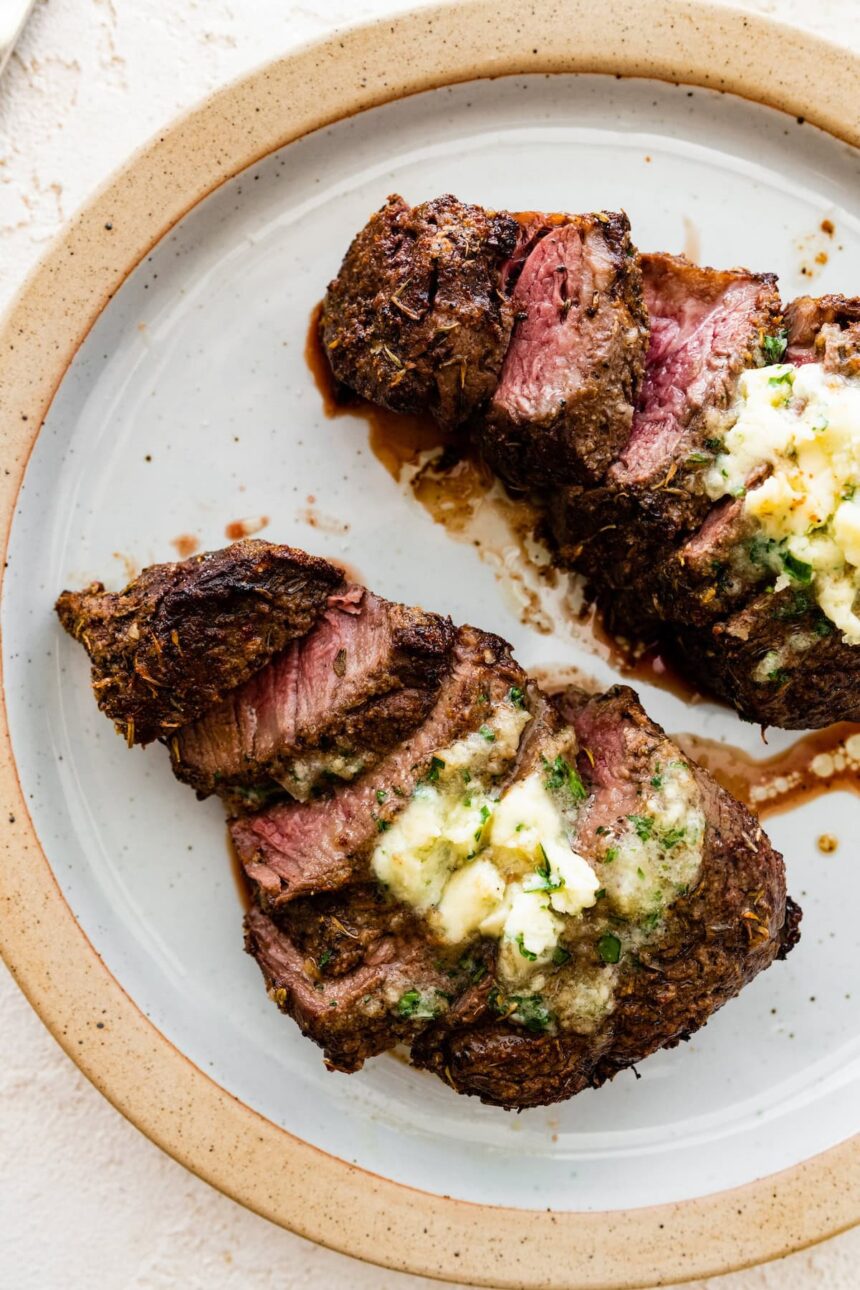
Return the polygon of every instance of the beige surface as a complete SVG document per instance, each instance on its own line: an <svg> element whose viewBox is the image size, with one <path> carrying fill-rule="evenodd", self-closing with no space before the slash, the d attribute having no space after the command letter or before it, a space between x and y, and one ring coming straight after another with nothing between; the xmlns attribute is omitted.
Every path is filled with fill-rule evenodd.
<svg viewBox="0 0 860 1290"><path fill-rule="evenodd" d="M96 1283L100 1285L167 1285L179 1283L186 1284L219 1284L219 1276L223 1279L223 1284L231 1284L230 1278L235 1274L229 1270L241 1266L238 1262L231 1264L225 1262L221 1271L221 1263L211 1261L220 1257L213 1246L197 1252L190 1248L187 1253L189 1258L195 1255L200 1261L195 1272L188 1264L181 1268L177 1265L172 1266L166 1261L160 1268L158 1262L150 1263L148 1270L144 1267L141 1271L139 1278L137 1273L132 1274L120 1263L113 1268L101 1252L104 1241L103 1233L113 1235L113 1230L110 1225L99 1223L98 1249L86 1244L82 1249L80 1240L74 1247L85 1261L80 1266L81 1279L78 1284L93 1284L92 1279L88 1280L84 1268L89 1267L89 1277L92 1278L97 1268L101 1270ZM17 1245L17 1259L13 1250L13 1261L4 1264L5 1252L0 1244L0 1283L5 1284L3 1278L8 1269L10 1277L15 1268L15 1281L10 1280L9 1284L27 1284L20 1279L22 1270L39 1275L39 1269L33 1266L33 1251L39 1251L38 1258L50 1259L54 1257L52 1247L56 1240L55 1205L48 1228L52 1233L52 1241L45 1241L44 1236L47 1215L44 1208L41 1213L41 1224L36 1230L30 1232L31 1240ZM208 1220L201 1221L202 1217L189 1215L187 1199L184 1194L191 1188L203 1188L197 1183L183 1175L184 1187L175 1194L171 1204L164 1203L160 1188L156 1188L158 1195L159 1213L170 1214L176 1231L194 1232L196 1242L204 1241L204 1237L214 1236L217 1230L218 1220L213 1217ZM1 1203L4 1207L4 1211L0 1211L0 1240L17 1240L15 1232L27 1232L26 1221L22 1221L31 1211L30 1206L21 1204L25 1194L17 1186L9 1192L3 1191ZM74 1281L69 1279L72 1272L68 1257L54 1265L57 1279L49 1271L49 1263L40 1264L42 1274L41 1279L31 1280L32 1285L54 1284L75 1285ZM136 1209L126 1216L126 1222L133 1216L135 1221L139 1221L138 1234L142 1248L150 1247L146 1257L151 1259L153 1243L150 1238L153 1230L152 1222L144 1219L144 1211L142 1207L139 1215ZM270 1268L273 1276L277 1275L279 1284L283 1284L284 1271L283 1254L280 1261L274 1253L267 1253L258 1265L260 1269ZM257 1220L241 1215L242 1221L255 1224L254 1231L266 1231L266 1241L275 1240L295 1243L295 1238L291 1238L271 1228L265 1227ZM405 1284L404 1279L390 1274L384 1274L368 1270L366 1284L383 1285ZM11 231L6 240L7 249L11 246L23 247L27 244L23 235L27 231L25 222L25 228ZM22 164L22 157L27 157L27 164L32 164L32 154L20 151L21 137L18 137L19 153L7 162L7 174L14 170ZM79 1197L79 1190L73 1185L62 1190L67 1199L61 1209L74 1210ZM98 1166L100 1162L94 1160L87 1162L86 1176L91 1186L95 1180L101 1176L103 1171ZM123 56L116 52L118 47L114 38L114 53L109 56L105 65L106 70L119 65L116 60ZM351 1270L341 1278L340 1284L358 1284L359 1273ZM321 1271L321 1278L316 1284L338 1284L331 1271ZM121 1173L122 1181L119 1186L128 1189L130 1185L131 1171L123 1164ZM780 1268L779 1280L759 1280L758 1284L786 1285L790 1283L783 1278L784 1269ZM79 1160L82 1154L82 1141L78 1136L77 1147L71 1146L69 1155L74 1154ZM245 1278L231 1282L235 1284L266 1285L267 1281L252 1281ZM52 1106L53 1100L49 1093L46 1099L43 1095L39 1100L43 1117L45 1105ZM106 1105L99 1105L99 1114L111 1116L113 1124L117 1119ZM73 1240L71 1234L81 1230L82 1223L76 1222L66 1229L69 1234L69 1241ZM211 1203L220 1206L222 1214L229 1203L220 1198L213 1197ZM14 1101L16 1116L25 1103L25 1099L20 1095ZM63 1174L50 1163L47 1172L53 1179ZM5 1121L0 1121L4 1131L1 1141L5 1150L7 1140L14 1141L11 1137L7 1138ZM159 1158L159 1168L176 1171L176 1167ZM49 1145L46 1141L43 1145L45 1158L52 1161L54 1153L49 1150ZM154 68L159 61L153 58L154 50L150 39L150 67ZM317 1252L313 1258L331 1260L335 1257ZM138 1141L136 1145L150 1153L154 1150L147 1144ZM307 1284L305 1276L300 1275L292 1284ZM31 1070L34 1064L31 1057L21 1069ZM4 1179L8 1180L12 1175L12 1170L8 1166L4 1171ZM52 192L50 183L42 183L42 192ZM828 1274L824 1284L840 1284ZM766 1277L776 1273L772 1268L769 1272L756 1273L755 1275ZM253 1275L249 1267L246 1273L236 1273L240 1278ZM5 1038L10 1035L10 1029L3 1025L2 1032ZM110 24L110 9L101 11L107 15L108 27ZM11 1064L12 1074L18 1067L17 1060ZM164 75L164 67L159 64L159 77ZM240 1215L240 1211L230 1208L231 1215ZM39 65L42 69L47 66L47 60L42 60ZM11 1213L4 1213L7 1203L7 1195ZM39 1214L38 1205L31 1210L35 1216ZM75 60L65 59L58 65L64 65ZM42 1234L42 1240L34 1239L37 1231ZM38 221L30 221L30 233ZM43 23L46 19L47 9L40 17ZM19 1159L25 1153L15 1152L15 1158ZM221 18L225 20L225 10L219 10ZM145 1189L142 1194L145 1200L149 1194ZM36 206L44 217L44 212L36 202ZM4 1099L7 1106L12 1099ZM34 1169L32 1177L39 1177ZM234 1260L238 1257L234 1249L233 1254ZM44 1178L39 1186L45 1187ZM10 1047L4 1044L6 1051L10 1051ZM210 1262L206 1263L207 1250ZM213 7L209 7L207 13L213 11ZM17 1166L14 1177L18 1177ZM122 1279L109 1279L115 1276ZM14 1124L19 1125L16 1117ZM127 129L127 122L122 128ZM329 1270L333 1264L328 1263ZM794 1284L805 1284L799 1281ZM184 8L180 4L179 11ZM207 1192L207 1197L213 1196ZM97 1257L98 1263L94 1262Z"/></svg>

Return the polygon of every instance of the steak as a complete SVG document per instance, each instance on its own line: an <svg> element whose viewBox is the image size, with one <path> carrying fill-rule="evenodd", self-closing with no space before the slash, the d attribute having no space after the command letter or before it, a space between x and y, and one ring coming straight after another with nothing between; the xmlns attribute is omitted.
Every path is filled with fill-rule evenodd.
<svg viewBox="0 0 860 1290"><path fill-rule="evenodd" d="M753 817L683 755L623 686L597 698L573 691L552 701L520 670L505 642L487 633L382 600L360 587L344 585L333 567L287 548L248 543L197 560L147 571L120 597L122 612L109 616L107 592L89 593L102 613L96 624L139 624L138 641L161 628L165 581L174 596L168 630L193 643L202 605L211 657L209 706L170 738L188 757L180 772L207 792L259 788L301 757L345 747L356 762L348 782L324 776L305 800L283 801L231 819L231 836L254 898L246 919L246 947L259 964L269 996L323 1049L328 1067L348 1072L399 1042L410 1046L412 1062L442 1076L454 1089L509 1108L548 1104L603 1082L656 1049L677 1044L796 941L799 913L786 897L783 864ZM473 882L481 862L495 875L494 917L441 919L443 894L457 875ZM171 658L174 688L191 709L204 701L202 656L196 646ZM540 956L508 922L522 897L532 912L550 911L551 951ZM117 670L115 693L126 693L133 664L115 644L112 656L85 641L109 680L109 657ZM406 695L410 721L386 726L368 711ZM440 843L446 870L435 898L423 859ZM147 729L159 727L158 686L134 717ZM277 649L263 635L261 604L270 605ZM272 570L293 570L295 604Z"/></svg>
<svg viewBox="0 0 860 1290"><path fill-rule="evenodd" d="M538 1034L508 1025L497 1016L504 998L466 1019L454 1008L420 1035L412 1049L412 1061L445 1077L458 1091L473 1093L485 1101L513 1108L544 1105L599 1085L661 1047L672 1047L686 1039L774 958L784 957L798 939L799 909L786 897L781 857L771 847L754 817L691 762L702 797L706 826L703 864L697 885L672 905L663 928L653 940L619 959L614 1008L594 1030ZM590 858L608 826L637 812L642 789L668 761L682 758L678 748L645 716L632 690L620 686L587 701L577 692L560 699L561 712L573 723L583 749L578 766L590 792L575 846ZM594 950L600 923L592 925L582 959L594 972L608 971ZM600 876L611 870L604 860Z"/></svg>
<svg viewBox="0 0 860 1290"><path fill-rule="evenodd" d="M471 977L487 970L481 959L447 955L429 939L421 922L406 906L387 900L376 884L351 887L348 893L298 900L280 914L278 924L258 906L252 906L246 917L246 949L259 963L270 998L301 1027L302 1033L323 1048L327 1067L344 1072L359 1070L367 1058L409 1041L427 1025L427 1015L415 1016L416 1011L442 1014L469 986ZM409 1006L416 990L427 1005L417 1010Z"/></svg>
<svg viewBox="0 0 860 1290"><path fill-rule="evenodd" d="M519 229L514 219L444 196L412 208L396 194L372 218L351 244L337 277L328 286L321 318L321 340L336 379L360 395L400 413L429 413L450 430L462 424L495 390L513 324L513 307L499 288L500 271L515 249Z"/></svg>
<svg viewBox="0 0 860 1290"><path fill-rule="evenodd" d="M586 576L612 633L655 644L678 660L699 686L726 698L751 720L801 728L856 717L856 649L828 630L827 620L799 590L771 597L775 559L763 552L759 528L737 495L713 501L713 468L736 417L740 375L749 368L780 362L817 363L841 377L860 377L860 299L801 297L782 313L774 274L698 267L681 256L636 253L624 214L553 215L530 212L501 217L510 221L503 254L480 260L486 273L474 298L478 308L488 286L512 313L492 363L492 379L460 405L460 422L498 477L520 494L528 493L544 511L543 531L558 564ZM366 274L349 271L353 249L347 255L333 307L344 298L363 319L383 319L389 270L384 222L377 215L358 238ZM358 363L340 366L336 347L329 357L336 375L361 393L384 402ZM477 210L443 198L449 218L468 225ZM403 409L438 413L435 394L415 395ZM762 463L745 482L747 490L763 482L770 468ZM812 639L827 643L812 651Z"/></svg>
<svg viewBox="0 0 860 1290"><path fill-rule="evenodd" d="M674 637L674 648L682 665L705 679L709 689L733 705L744 720L789 729L812 729L827 726L835 720L860 721L860 648L844 643L839 633L821 611L807 590L788 586L779 591L762 590L731 615L715 623L709 631L689 631L679 624Z"/></svg>
<svg viewBox="0 0 860 1290"><path fill-rule="evenodd" d="M473 422L475 438L490 462L508 482L520 486L559 477L598 479L629 437L635 394L642 375L648 333L638 263L626 215L610 213L583 215L490 212L446 196L413 208L393 196L355 238L324 300L321 325L322 342L336 380L364 397L399 412L431 414L448 430Z"/></svg>
<svg viewBox="0 0 860 1290"><path fill-rule="evenodd" d="M92 662L92 681L98 704L131 745L166 737L201 714L251 676L292 640L305 635L324 610L330 593L343 582L342 572L327 562L286 546L248 540L181 562L150 566L119 593L107 592L98 581L82 592L63 591L55 606L63 628L83 644Z"/></svg>
<svg viewBox="0 0 860 1290"><path fill-rule="evenodd" d="M629 440L600 487L558 489L548 500L550 526L561 560L612 590L642 587L643 621L660 621L664 596L662 567L671 557L680 540L700 526L713 504L702 486L702 470L713 462L717 437L723 428L742 370L763 362L762 338L779 330L779 304L774 275L698 268L681 257L657 254L642 256L644 297L652 325L644 378ZM669 573L669 598L673 583Z"/></svg>
<svg viewBox="0 0 860 1290"><path fill-rule="evenodd" d="M785 322L787 337L786 361L801 364L821 360L826 368L847 376L857 375L860 368L856 360L860 338L860 298L849 299L837 294L818 298L806 296L795 299L786 309Z"/></svg>
<svg viewBox="0 0 860 1290"><path fill-rule="evenodd" d="M296 798L307 798L323 777L350 778L404 738L427 718L451 659L455 634L449 620L379 599L362 587L354 586L330 596L325 609L308 634L294 642L192 724L183 727L170 743L176 777L193 786L202 798L217 791L235 804L252 803L284 786Z"/></svg>
<svg viewBox="0 0 860 1290"><path fill-rule="evenodd" d="M523 218L518 271L511 299L517 319L498 384L486 414L475 428L475 439L486 459L502 478L518 488L544 487L575 479L598 481L629 439L635 399L643 373L648 334L638 259L630 240L629 223L625 214L601 214Z"/></svg>
<svg viewBox="0 0 860 1290"><path fill-rule="evenodd" d="M233 845L263 905L271 910L310 892L336 890L348 884L367 881L369 860L380 833L386 829L406 803L437 751L482 725L494 703L526 679L510 656L509 647L497 637L467 627L457 632L451 669L439 689L435 704L423 725L365 774L328 797L306 804L279 804L257 814L235 820L231 826Z"/></svg>

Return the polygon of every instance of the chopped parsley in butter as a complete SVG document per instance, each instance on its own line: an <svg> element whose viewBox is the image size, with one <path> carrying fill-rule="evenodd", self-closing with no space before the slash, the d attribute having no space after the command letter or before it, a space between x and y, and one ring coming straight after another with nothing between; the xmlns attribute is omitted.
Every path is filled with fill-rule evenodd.
<svg viewBox="0 0 860 1290"><path fill-rule="evenodd" d="M724 436L723 446L705 477L705 487L713 499L731 495L743 498L744 514L755 522L757 535L751 558L770 566L776 575L775 588L807 586L824 615L838 628L846 644L860 645L860 381L826 372L819 363L801 365L781 364L745 371L740 378L736 420ZM750 476L763 466L770 470L763 481L749 488Z"/></svg>
<svg viewBox="0 0 860 1290"><path fill-rule="evenodd" d="M500 940L499 969L505 979L514 983L554 957L566 922L594 904L600 883L589 863L571 849L569 826L585 793L574 768L560 757L499 793L492 780L513 763L528 712L510 703L497 707L486 726L433 756L430 773L416 786L411 799L378 841L371 862L376 877L398 898L424 914L442 941L460 944L477 934Z"/></svg>

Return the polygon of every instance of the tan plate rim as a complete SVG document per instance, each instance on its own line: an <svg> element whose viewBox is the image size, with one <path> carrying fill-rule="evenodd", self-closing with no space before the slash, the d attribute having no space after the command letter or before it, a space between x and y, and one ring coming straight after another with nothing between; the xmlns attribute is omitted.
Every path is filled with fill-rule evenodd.
<svg viewBox="0 0 860 1290"><path fill-rule="evenodd" d="M327 1246L396 1269L484 1286L621 1290L714 1275L787 1254L860 1223L860 1136L778 1174L734 1190L675 1204L606 1213L533 1212L479 1205L415 1191L325 1154L264 1119L204 1075L147 1020L104 965L67 906L30 820L10 743L4 697L0 710L0 788L4 826L0 852L0 950L22 989L56 1039L101 1092L147 1136L202 1178L269 1219ZM331 34L244 76L165 129L130 160L72 219L24 285L0 329L0 398L4 471L0 477L0 514L5 554L23 472L51 400L80 344L109 299L152 245L207 193L266 154L319 127L379 103L452 82L510 74L582 71L645 76L729 91L803 117L856 146L860 144L860 56L768 19L691 0L542 0L462 0ZM814 66L827 68L827 76L810 76Z"/></svg>

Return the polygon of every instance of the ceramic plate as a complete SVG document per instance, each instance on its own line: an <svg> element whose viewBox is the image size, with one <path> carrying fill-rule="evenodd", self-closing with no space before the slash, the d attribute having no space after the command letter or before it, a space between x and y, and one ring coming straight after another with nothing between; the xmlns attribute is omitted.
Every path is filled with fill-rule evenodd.
<svg viewBox="0 0 860 1290"><path fill-rule="evenodd" d="M454 1095L445 1085L388 1054L351 1077L325 1073L320 1054L266 999L256 965L242 952L241 907L218 803L200 804L173 779L162 748L126 752L93 703L85 654L61 633L51 611L58 590L100 578L119 588L132 572L194 542L213 549L238 519L266 525L260 535L348 562L376 591L483 625L511 640L524 667L577 666L606 685L616 674L560 623L538 631L496 560L452 538L380 464L359 417L326 418L303 353L309 317L352 235L392 191L417 201L448 191L495 208L627 209L639 248L693 252L705 263L778 271L784 299L806 290L860 293L860 154L808 122L716 90L637 77L533 71L432 88L346 116L270 152L251 143L193 182L216 190L200 202L186 171L187 212L125 277L134 257L171 219L141 212L145 159L133 163L85 226L89 297L75 300L73 272L55 251L50 282L30 286L29 370L44 391L46 370L61 380L35 440L13 513L2 605L4 684L11 750L30 822L6 851L7 953L33 1000L95 1080L168 1149L247 1203L327 1243L414 1270L514 1285L621 1285L718 1270L816 1238L857 1218L825 1181L833 1168L857 1168L846 1144L860 1127L860 1031L857 1010L860 880L851 852L860 819L857 798L835 791L768 821L805 914L802 943L685 1045L561 1106L512 1115ZM671 732L692 731L760 755L760 735L720 706L688 702L648 683L639 686L646 709ZM797 1183L816 1157L818 1219L796 1229L788 1190L771 1211L771 1233L752 1232L772 1174ZM343 1196L328 1223L285 1182L285 1164L336 1179ZM431 1216L435 1241L395 1226L384 1241L368 1237L390 1204ZM690 1230L685 1260L659 1243L668 1215ZM60 893L21 878L40 848ZM95 292L123 270L123 284L100 310ZM236 113L251 111L248 83L231 91ZM98 318L75 353L74 335L91 311ZM827 855L815 843L825 832L841 843ZM69 334L45 343L60 314ZM559 1220L556 1255L544 1219ZM29 448L29 420L12 427ZM484 9L460 9L468 28ZM771 753L797 737L775 733ZM716 1194L740 1188L738 1205ZM340 55L355 76L355 50Z"/></svg>

